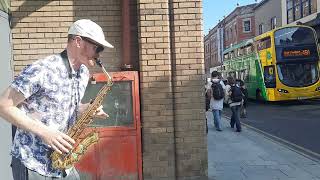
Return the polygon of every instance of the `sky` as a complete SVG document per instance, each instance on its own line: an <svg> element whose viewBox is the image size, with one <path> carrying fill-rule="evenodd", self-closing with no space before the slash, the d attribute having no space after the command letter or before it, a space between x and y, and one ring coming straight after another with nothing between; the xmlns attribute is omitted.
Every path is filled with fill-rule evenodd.
<svg viewBox="0 0 320 180"><path fill-rule="evenodd" d="M204 34L206 35L209 31L209 29L212 29L219 21L223 19L223 16L227 16L229 14L237 7L237 2L241 6L252 4L256 2L255 0L203 0L203 6L204 30ZM262 0L257 0L258 3Z"/></svg>

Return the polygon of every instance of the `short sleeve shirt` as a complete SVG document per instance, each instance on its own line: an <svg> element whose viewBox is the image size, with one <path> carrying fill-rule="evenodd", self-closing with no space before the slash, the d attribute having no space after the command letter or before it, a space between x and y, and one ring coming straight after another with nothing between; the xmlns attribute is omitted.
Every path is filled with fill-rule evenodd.
<svg viewBox="0 0 320 180"><path fill-rule="evenodd" d="M18 105L18 108L29 117L36 121L40 121L44 124L60 131L65 132L73 125L76 120L78 106L84 94L89 78L89 70L85 65L81 65L77 72L70 68L68 60L62 58L60 54L56 54L39 60L28 66L16 77L11 85L11 87L22 93L26 99ZM15 135L11 153L15 157L21 160L21 161L27 168L37 172L42 175L50 177L61 177L61 171L52 168L52 163L50 157L52 149L37 136L31 133L18 128Z"/></svg>

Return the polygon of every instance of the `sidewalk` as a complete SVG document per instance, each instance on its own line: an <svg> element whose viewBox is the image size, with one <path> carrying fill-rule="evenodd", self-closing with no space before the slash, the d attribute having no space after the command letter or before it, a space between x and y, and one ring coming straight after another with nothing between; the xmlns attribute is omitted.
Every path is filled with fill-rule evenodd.
<svg viewBox="0 0 320 180"><path fill-rule="evenodd" d="M229 120L223 117L222 119L223 131L221 132L216 131L211 122L208 122L208 126L209 130L208 135L208 172L209 180L320 180L320 164L274 141L269 139L245 126L242 126L242 132L236 132L230 128Z"/></svg>

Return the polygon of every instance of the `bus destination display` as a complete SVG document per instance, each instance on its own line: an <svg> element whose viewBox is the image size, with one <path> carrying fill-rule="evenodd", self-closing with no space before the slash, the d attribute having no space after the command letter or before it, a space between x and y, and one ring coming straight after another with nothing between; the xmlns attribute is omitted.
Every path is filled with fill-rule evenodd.
<svg viewBox="0 0 320 180"><path fill-rule="evenodd" d="M309 49L305 49L301 50L284 50L283 53L283 57L307 57L311 55L311 53Z"/></svg>

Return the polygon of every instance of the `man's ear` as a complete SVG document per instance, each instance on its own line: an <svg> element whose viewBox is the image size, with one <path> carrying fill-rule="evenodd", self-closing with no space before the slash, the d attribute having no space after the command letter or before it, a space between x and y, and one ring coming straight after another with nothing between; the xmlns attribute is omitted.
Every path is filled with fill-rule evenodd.
<svg viewBox="0 0 320 180"><path fill-rule="evenodd" d="M74 40L76 44L76 47L80 47L82 42L81 43L82 39L80 36L76 36L75 35Z"/></svg>

